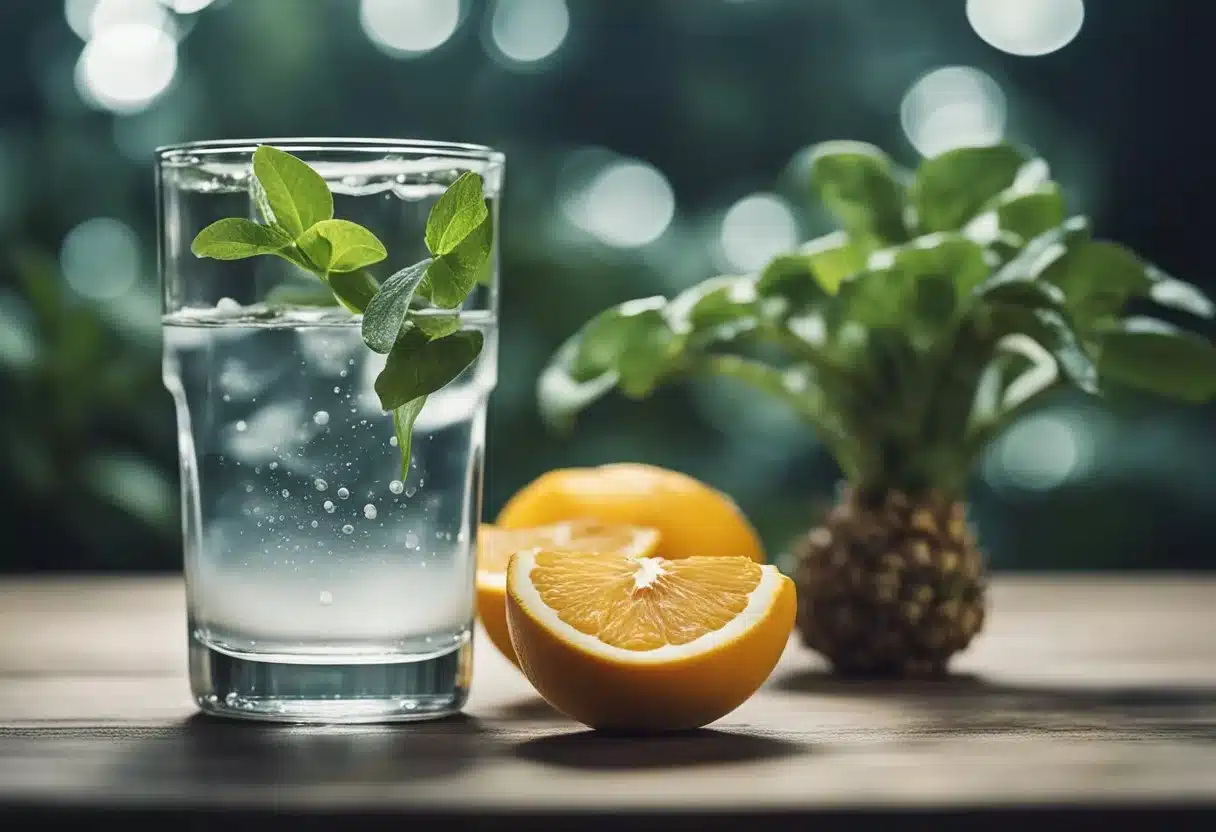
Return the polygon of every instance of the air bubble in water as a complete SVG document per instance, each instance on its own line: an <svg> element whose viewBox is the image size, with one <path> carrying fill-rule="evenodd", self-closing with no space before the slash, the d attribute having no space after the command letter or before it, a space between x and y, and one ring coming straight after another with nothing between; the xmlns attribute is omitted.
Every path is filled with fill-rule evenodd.
<svg viewBox="0 0 1216 832"><path fill-rule="evenodd" d="M318 478L314 480L314 485L317 491L322 492L326 491L328 484L324 479Z"/></svg>
<svg viewBox="0 0 1216 832"><path fill-rule="evenodd" d="M369 503L364 506L363 511L365 518L372 520L376 519L378 513L376 507L372 504Z"/></svg>
<svg viewBox="0 0 1216 832"><path fill-rule="evenodd" d="M398 447L398 440L396 436L394 436L389 439L389 444L394 447Z"/></svg>
<svg viewBox="0 0 1216 832"><path fill-rule="evenodd" d="M399 495L403 493L404 489L404 484L399 480L394 480L390 482L389 488L392 493Z"/></svg>
<svg viewBox="0 0 1216 832"><path fill-rule="evenodd" d="M254 486L251 484L247 484L246 483L245 488L246 493L250 493L254 490Z"/></svg>
<svg viewBox="0 0 1216 832"><path fill-rule="evenodd" d="M332 389L334 394L339 394L340 392L340 387L336 386Z"/></svg>
<svg viewBox="0 0 1216 832"><path fill-rule="evenodd" d="M282 489L281 494L282 497L287 498L291 495L288 489Z"/></svg>
<svg viewBox="0 0 1216 832"><path fill-rule="evenodd" d="M270 470L275 470L279 467L277 466L279 465L277 461L271 461L268 466Z"/></svg>
<svg viewBox="0 0 1216 832"><path fill-rule="evenodd" d="M319 595L319 600L322 605L329 605L333 602L333 597L331 592L327 590L322 590Z"/></svg>
<svg viewBox="0 0 1216 832"><path fill-rule="evenodd" d="M350 494L349 490L345 487L340 487L337 492L337 496L341 499L345 500L345 499L349 498Z"/></svg>
<svg viewBox="0 0 1216 832"><path fill-rule="evenodd" d="M414 549L418 548L420 542L418 536L412 532L408 532L405 537L405 546L409 549Z"/></svg>
<svg viewBox="0 0 1216 832"><path fill-rule="evenodd" d="M319 524L317 520L313 519L309 525L313 528L317 528Z"/></svg>
<svg viewBox="0 0 1216 832"><path fill-rule="evenodd" d="M323 504L323 509L328 513L333 513L335 509L335 504L330 500L326 500Z"/></svg>
<svg viewBox="0 0 1216 832"><path fill-rule="evenodd" d="M240 420L235 423L235 428L237 432L245 432L247 428L247 424L244 420Z"/></svg>
<svg viewBox="0 0 1216 832"><path fill-rule="evenodd" d="M408 497L413 497L416 493L417 489L413 486L409 486L405 491L405 495Z"/></svg>
<svg viewBox="0 0 1216 832"><path fill-rule="evenodd" d="M354 529L351 524L344 524L341 529L343 533L348 535L352 533Z"/></svg>
<svg viewBox="0 0 1216 832"><path fill-rule="evenodd" d="M314 413L313 418L314 423L320 426L324 426L328 424L330 419L330 415L327 411L321 410Z"/></svg>

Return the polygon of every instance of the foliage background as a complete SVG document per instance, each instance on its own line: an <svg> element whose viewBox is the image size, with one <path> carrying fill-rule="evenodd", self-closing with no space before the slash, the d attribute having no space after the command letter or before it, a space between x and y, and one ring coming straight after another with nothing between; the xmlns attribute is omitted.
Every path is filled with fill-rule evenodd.
<svg viewBox="0 0 1216 832"><path fill-rule="evenodd" d="M0 4L0 518L0 570L175 569L181 566L172 404L161 386L151 156L157 145L187 139L303 135L417 137L491 143L509 154L503 235L503 295L500 385L491 402L485 515L491 518L511 492L549 467L629 459L680 468L733 494L777 553L832 499L837 470L815 440L777 406L723 384L665 390L644 406L613 399L592 410L568 440L544 432L531 389L548 353L586 317L620 299L680 289L778 246L828 230L802 185L799 150L827 138L860 138L914 163L919 143L996 131L1039 150L1102 235L1124 242L1169 271L1216 292L1210 261L1212 167L1207 129L1216 107L1195 73L1208 57L1216 5L1181 0L1090 0L1078 37L1056 52L1032 57L1004 53L979 38L959 0L462 0L451 34L432 50L403 56L372 42L451 28L442 18L445 0L107 0L111 23L151 22L173 31L177 67L163 93L130 108L99 102L78 68L86 41L75 31L99 0L6 0ZM1140 398L1100 402L1064 395L1029 416L995 445L970 487L975 518L997 569L1211 568L1216 565L1216 407L1191 408ZM909 90L929 72L962 66L972 86L920 87L920 101L939 121L916 128ZM631 159L658 173L595 189L596 177ZM550 55L523 63L503 57L503 46L540 51L556 44ZM373 6L400 5L376 31ZM662 208L668 192L675 202L670 224ZM82 262L101 283L81 283Z"/></svg>

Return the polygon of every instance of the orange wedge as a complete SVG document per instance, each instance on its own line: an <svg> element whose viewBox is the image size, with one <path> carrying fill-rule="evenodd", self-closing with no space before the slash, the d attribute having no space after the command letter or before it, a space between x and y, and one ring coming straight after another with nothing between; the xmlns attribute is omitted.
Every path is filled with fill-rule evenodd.
<svg viewBox="0 0 1216 832"><path fill-rule="evenodd" d="M478 614L491 641L507 658L518 664L508 633L505 608L506 570L511 555L520 550L540 548L556 552L570 551L645 556L651 554L659 543L659 535L655 530L636 526L603 523L587 520L579 520L532 528L507 530L483 523L478 530L476 587Z"/></svg>
<svg viewBox="0 0 1216 832"><path fill-rule="evenodd" d="M691 729L708 724L738 707L766 680L780 657L793 628L796 607L794 583L773 566L757 564L749 557L641 558L625 554L599 555L523 550L513 556L508 567L506 612L510 636L522 670L540 694L558 710L593 728L629 732L655 732Z"/></svg>

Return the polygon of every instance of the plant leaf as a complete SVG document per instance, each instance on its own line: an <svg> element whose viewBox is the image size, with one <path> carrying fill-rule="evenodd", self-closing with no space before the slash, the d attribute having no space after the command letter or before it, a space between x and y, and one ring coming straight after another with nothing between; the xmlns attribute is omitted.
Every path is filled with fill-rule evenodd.
<svg viewBox="0 0 1216 832"><path fill-rule="evenodd" d="M1099 364L1101 377L1141 390L1194 403L1204 403L1216 397L1216 347L1203 338L1159 321L1154 321L1148 327L1133 319L1102 333Z"/></svg>
<svg viewBox="0 0 1216 832"><path fill-rule="evenodd" d="M318 222L306 230L297 240L297 244L316 267L326 273L344 273L361 269L384 260L388 253L380 240L369 230L355 223L340 219L329 219Z"/></svg>
<svg viewBox="0 0 1216 832"><path fill-rule="evenodd" d="M852 141L828 141L815 146L811 151L811 181L820 199L829 212L852 234L871 234L883 245L897 244L909 238L904 221L904 187L900 179L900 173L887 154L873 145Z"/></svg>
<svg viewBox="0 0 1216 832"><path fill-rule="evenodd" d="M338 305L338 300L333 292L326 285L311 279L311 283L304 285L291 283L279 284L268 291L265 297L266 304L273 308L310 307L326 307Z"/></svg>
<svg viewBox="0 0 1216 832"><path fill-rule="evenodd" d="M419 397L428 395L444 387L458 376L475 360L482 348L484 339L481 332L469 328L440 339L430 340L420 332L408 329L394 344L383 369L377 377L374 386L384 410L393 410Z"/></svg>
<svg viewBox="0 0 1216 832"><path fill-rule="evenodd" d="M994 344L1008 338L1021 336L1037 342L1055 358L1064 376L1084 392L1098 393L1098 371L1093 361L1083 347L1069 321L1058 310L1005 304L992 304L989 308L991 329L986 333Z"/></svg>
<svg viewBox="0 0 1216 832"><path fill-rule="evenodd" d="M708 279L680 293L667 304L664 313L672 329L703 341L729 340L737 335L755 328L758 314L758 298L755 280L749 276L720 276Z"/></svg>
<svg viewBox="0 0 1216 832"><path fill-rule="evenodd" d="M426 245L433 255L438 256L449 254L490 216L483 192L483 180L479 174L470 171L464 173L451 184L432 207L428 217L425 234Z"/></svg>
<svg viewBox="0 0 1216 832"><path fill-rule="evenodd" d="M1022 240L1027 241L1063 223L1067 216L1067 209L1060 186L1054 182L1045 182L1032 192L1019 193L1015 187L998 197L994 210L997 215L999 228L1018 235Z"/></svg>
<svg viewBox="0 0 1216 832"><path fill-rule="evenodd" d="M363 312L379 290L379 283L366 271L360 270L352 272L330 274L326 281L335 297L349 311L356 314Z"/></svg>
<svg viewBox="0 0 1216 832"><path fill-rule="evenodd" d="M280 229L273 226L261 225L250 220L241 218L229 218L219 220L202 229L193 240L191 250L195 256L223 260L237 260L264 254L275 254L292 243L292 238Z"/></svg>
<svg viewBox="0 0 1216 832"><path fill-rule="evenodd" d="M577 333L565 341L539 376L537 384L538 407L543 421L553 429L566 433L573 427L577 413L605 395L615 387L618 377L614 370L607 370L594 377L581 380L574 377L572 368L580 348L581 333Z"/></svg>
<svg viewBox="0 0 1216 832"><path fill-rule="evenodd" d="M406 317L412 297L426 275L432 261L427 259L399 271L390 277L380 286L379 290L366 306L361 327L362 336L366 345L375 352L387 354L394 348Z"/></svg>
<svg viewBox="0 0 1216 832"><path fill-rule="evenodd" d="M452 249L432 260L426 279L426 292L433 304L442 308L454 308L460 306L479 282L484 282L484 276L488 270L493 238L492 220L487 212L478 225L473 229Z"/></svg>
<svg viewBox="0 0 1216 832"><path fill-rule="evenodd" d="M1045 276L1046 272L1072 249L1083 245L1089 241L1090 227L1088 219L1082 216L1075 216L1056 227L1035 237L1016 255L976 288L976 295L985 295L996 287L1007 283L1036 281Z"/></svg>
<svg viewBox="0 0 1216 832"><path fill-rule="evenodd" d="M265 202L278 225L295 239L316 223L333 217L333 198L325 180L308 165L294 156L271 146L264 145L257 148L253 157L253 171L265 195Z"/></svg>
<svg viewBox="0 0 1216 832"><path fill-rule="evenodd" d="M1014 183L1019 171L1028 160L1021 152L1008 143L994 145L959 148L922 161L916 171L910 191L910 200L915 209L921 232L957 230L983 210L987 203Z"/></svg>
<svg viewBox="0 0 1216 832"><path fill-rule="evenodd" d="M957 232L939 232L918 237L909 243L890 252L892 266L912 281L932 275L948 278L955 288L956 297L961 300L990 275L992 265L984 248ZM871 262L884 256L881 252L872 256Z"/></svg>
<svg viewBox="0 0 1216 832"><path fill-rule="evenodd" d="M1196 286L1168 275L1156 267L1146 264L1145 271L1150 283L1149 294L1150 299L1160 306L1184 311L1199 317L1212 318L1216 313L1216 305Z"/></svg>
<svg viewBox="0 0 1216 832"><path fill-rule="evenodd" d="M401 458L400 469L400 477L403 481L408 478L409 468L411 458L412 432L417 419L425 405L428 396L423 395L409 401L393 410L393 418L394 430Z"/></svg>
<svg viewBox="0 0 1216 832"><path fill-rule="evenodd" d="M459 314L410 314L407 321L432 340L448 336L459 330L461 324Z"/></svg>
<svg viewBox="0 0 1216 832"><path fill-rule="evenodd" d="M616 374L616 383L625 395L638 399L650 393L665 374L671 370L684 341L672 329L664 313L667 301L659 296L625 303L609 309L589 321L580 334L578 349L570 364L570 375L577 381L589 381L608 373Z"/></svg>

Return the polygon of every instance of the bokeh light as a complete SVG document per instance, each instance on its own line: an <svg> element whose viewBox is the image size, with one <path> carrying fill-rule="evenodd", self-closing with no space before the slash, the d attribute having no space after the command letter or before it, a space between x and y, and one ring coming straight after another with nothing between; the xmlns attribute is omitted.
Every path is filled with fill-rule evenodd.
<svg viewBox="0 0 1216 832"><path fill-rule="evenodd" d="M1024 417L1010 427L994 445L987 457L983 470L985 479L997 491L1045 491L1059 487L1070 480L1084 475L1093 462L1094 446L1081 414L1063 411L1034 414Z"/></svg>
<svg viewBox="0 0 1216 832"><path fill-rule="evenodd" d="M191 14L199 12L211 4L214 0L161 0L159 1L179 14Z"/></svg>
<svg viewBox="0 0 1216 832"><path fill-rule="evenodd" d="M1045 55L1063 48L1078 35L1084 20L1084 0L967 0L966 9L967 18L977 35L995 48L1014 55L1027 56Z"/></svg>
<svg viewBox="0 0 1216 832"><path fill-rule="evenodd" d="M78 295L95 300L109 300L120 296L129 291L135 283L140 271L139 241L135 231L119 220L107 217L95 217L80 223L65 236L60 252L60 264L67 283Z"/></svg>
<svg viewBox="0 0 1216 832"><path fill-rule="evenodd" d="M592 179L587 187L564 202L563 209L571 222L608 245L620 248L633 248L647 245L660 237L672 222L675 212L674 192L665 176L653 166L636 160L614 162L606 166Z"/></svg>
<svg viewBox="0 0 1216 832"><path fill-rule="evenodd" d="M490 40L495 52L511 65L529 65L542 61L557 51L567 36L570 20L566 0L497 0L490 21Z"/></svg>
<svg viewBox="0 0 1216 832"><path fill-rule="evenodd" d="M438 48L454 34L460 23L460 0L360 0L360 23L365 33L379 49L395 57L406 57L424 54Z"/></svg>
<svg viewBox="0 0 1216 832"><path fill-rule="evenodd" d="M172 36L176 28L170 15L167 1L157 0L65 0L64 9L65 17L69 25L80 38L87 41L100 34L110 27L128 24L142 24L159 28Z"/></svg>
<svg viewBox="0 0 1216 832"><path fill-rule="evenodd" d="M792 210L784 200L772 194L758 193L743 197L727 211L723 218L720 235L721 252L728 269L749 272L761 269L775 256L794 248L798 241L798 226Z"/></svg>
<svg viewBox="0 0 1216 832"><path fill-rule="evenodd" d="M1006 121L1006 106L1004 94L993 79L978 69L964 66L950 66L935 70L919 78L904 96L900 109L901 125L910 142L923 156L933 156L958 147L996 143L1003 137Z"/></svg>
<svg viewBox="0 0 1216 832"><path fill-rule="evenodd" d="M89 105L119 113L133 113L144 109L169 88L176 73L178 64L176 43L164 29L145 23L123 23L104 28L89 40L82 51L76 66L75 79L78 93Z"/></svg>

